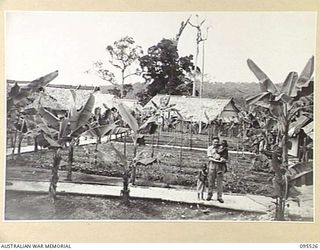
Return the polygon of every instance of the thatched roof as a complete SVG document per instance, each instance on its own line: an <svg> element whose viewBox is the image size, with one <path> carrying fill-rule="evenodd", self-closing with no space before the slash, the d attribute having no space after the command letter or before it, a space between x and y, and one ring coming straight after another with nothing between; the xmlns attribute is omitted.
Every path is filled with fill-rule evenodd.
<svg viewBox="0 0 320 250"><path fill-rule="evenodd" d="M185 96L171 95L169 104L175 104L175 108L179 110L179 112L186 120L191 121L201 121L207 123L208 121L206 117L205 112L207 114L210 120L220 117L222 112L227 111L235 112L239 112L239 111L234 104L232 98L225 99L221 99L201 98L197 97ZM166 95L155 95L144 107L153 107L152 101L158 105L160 104L160 99Z"/></svg>
<svg viewBox="0 0 320 250"><path fill-rule="evenodd" d="M98 107L100 107L103 113L105 109L104 103L109 109L115 106L115 103L120 101L133 110L140 107L137 100L131 99L118 99L115 95L101 93L100 91L97 91L92 94L95 96L95 104L93 110ZM59 104L68 109L73 106L73 98L71 93L70 88L53 87L46 87L45 90L47 94L58 100ZM76 104L79 109L83 105L84 105L93 89L83 89L81 88L76 90ZM75 89L74 85L71 89Z"/></svg>
<svg viewBox="0 0 320 250"><path fill-rule="evenodd" d="M46 93L56 99L62 106L67 108L68 109L74 105L73 102L73 98L70 89L62 88L50 87L46 87L45 89ZM103 108L103 103L105 103L108 107L113 102L114 96L109 94L102 94L98 91L94 93L95 99L95 103L94 108L99 107ZM85 104L89 97L92 92L92 90L87 90L79 89L77 90L76 91L76 106L79 108Z"/></svg>
<svg viewBox="0 0 320 250"><path fill-rule="evenodd" d="M67 111L68 109L68 107L64 106L63 105L59 103L57 99L49 95L32 94L31 98L34 98L34 101L30 104L25 107L25 110L29 110L33 109L37 110L39 108L39 104L40 105L45 108L51 110L63 111Z"/></svg>

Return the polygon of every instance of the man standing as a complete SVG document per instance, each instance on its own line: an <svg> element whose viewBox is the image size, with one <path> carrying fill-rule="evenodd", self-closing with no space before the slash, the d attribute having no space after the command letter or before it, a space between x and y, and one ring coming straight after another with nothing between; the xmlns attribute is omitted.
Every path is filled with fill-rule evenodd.
<svg viewBox="0 0 320 250"><path fill-rule="evenodd" d="M215 182L217 179L217 199L220 203L224 203L223 198L222 200L223 184L223 177L225 165L225 163L224 165L225 159L221 158L220 154L218 153L219 143L219 138L217 137L213 137L212 141L212 145L208 147L207 151L207 155L209 159L209 164L208 169L209 167L208 176L208 194L207 201L211 200L213 194L213 190L215 186Z"/></svg>

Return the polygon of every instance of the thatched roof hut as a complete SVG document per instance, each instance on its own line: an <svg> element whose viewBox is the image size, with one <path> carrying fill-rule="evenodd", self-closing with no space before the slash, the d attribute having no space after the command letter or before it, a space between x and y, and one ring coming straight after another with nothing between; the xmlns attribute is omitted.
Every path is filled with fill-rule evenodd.
<svg viewBox="0 0 320 250"><path fill-rule="evenodd" d="M185 120L190 121L208 123L207 116L211 121L217 118L222 120L223 122L238 121L238 116L239 110L236 106L232 98L224 99L201 98L197 97L186 96L170 95L170 104L176 104L174 106L185 119ZM152 102L156 103L158 106L160 103L160 99L166 95L155 95L144 107L152 107L154 106Z"/></svg>

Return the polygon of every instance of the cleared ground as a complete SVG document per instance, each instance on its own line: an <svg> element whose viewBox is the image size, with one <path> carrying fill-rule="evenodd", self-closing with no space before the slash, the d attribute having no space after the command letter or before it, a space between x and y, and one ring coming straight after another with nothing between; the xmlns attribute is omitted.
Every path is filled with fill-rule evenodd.
<svg viewBox="0 0 320 250"><path fill-rule="evenodd" d="M63 195L59 195L54 205L50 200L47 194L33 194L22 192L6 191L5 219L8 220L115 220L187 220L230 220L235 221L240 220L257 221L262 216L257 214L244 212L238 212L200 206L150 200L140 200L138 199L132 200L129 206L124 206L120 198L106 198L87 196Z"/></svg>

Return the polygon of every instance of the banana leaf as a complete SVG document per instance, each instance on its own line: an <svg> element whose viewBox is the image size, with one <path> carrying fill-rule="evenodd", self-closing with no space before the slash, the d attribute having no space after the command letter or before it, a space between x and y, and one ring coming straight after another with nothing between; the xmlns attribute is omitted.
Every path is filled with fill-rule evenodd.
<svg viewBox="0 0 320 250"><path fill-rule="evenodd" d="M90 96L87 101L85 105L82 107L80 111L76 111L75 107L72 112L70 118L71 130L73 131L82 126L88 123L89 120L92 115L92 113L91 113L94 106L95 100L95 99L94 95L90 94Z"/></svg>
<svg viewBox="0 0 320 250"><path fill-rule="evenodd" d="M269 92L263 92L261 93L256 95L248 98L246 99L246 103L249 105L257 105L265 108L269 108L270 106L270 101L272 97L272 94Z"/></svg>
<svg viewBox="0 0 320 250"><path fill-rule="evenodd" d="M250 59L248 59L247 62L248 66L250 69L252 71L259 81L260 84L260 88L262 92L269 92L273 94L275 94L279 91L278 90L276 87L266 74Z"/></svg>
<svg viewBox="0 0 320 250"><path fill-rule="evenodd" d="M295 85L298 79L298 74L295 72L290 72L284 82L282 87L281 92L286 94L287 95L291 97L295 97L297 94L297 90L295 86Z"/></svg>
<svg viewBox="0 0 320 250"><path fill-rule="evenodd" d="M60 122L59 118L58 118L53 114L47 110L42 107L40 107L39 110L39 114L49 127L51 127L59 131L60 126Z"/></svg>
<svg viewBox="0 0 320 250"><path fill-rule="evenodd" d="M125 133L130 131L130 129L129 128L119 127L115 127L112 131L111 133L114 134L120 134Z"/></svg>
<svg viewBox="0 0 320 250"><path fill-rule="evenodd" d="M157 110L158 108L159 110L159 107L152 99L151 102Z"/></svg>
<svg viewBox="0 0 320 250"><path fill-rule="evenodd" d="M61 122L60 120L59 133L58 137L59 139L67 137L69 135L70 131L68 131L68 129L71 130L70 127L69 119L68 118L64 118Z"/></svg>
<svg viewBox="0 0 320 250"><path fill-rule="evenodd" d="M139 131L141 131L145 129L152 123L156 123L157 121L157 117L153 116L149 117L139 128Z"/></svg>
<svg viewBox="0 0 320 250"><path fill-rule="evenodd" d="M116 154L118 158L121 162L123 164L124 168L127 168L127 158L122 152L115 148L113 144L111 143L110 142L111 149L114 150L114 151Z"/></svg>
<svg viewBox="0 0 320 250"><path fill-rule="evenodd" d="M57 77L59 72L57 71L53 71L55 72L52 72L35 80L34 80L26 86L26 89L30 89L32 91L30 92L35 92L39 91L40 87L44 87L45 86L50 82Z"/></svg>
<svg viewBox="0 0 320 250"><path fill-rule="evenodd" d="M139 127L138 123L136 119L131 113L130 109L122 103L121 102L117 104L117 108L121 117L122 117L123 121L128 124L131 129L133 130L134 134L136 134L139 128Z"/></svg>
<svg viewBox="0 0 320 250"><path fill-rule="evenodd" d="M70 137L75 138L79 137L80 135L84 133L90 129L90 126L88 124L84 124L86 125L83 125L77 128L73 131L71 132Z"/></svg>
<svg viewBox="0 0 320 250"><path fill-rule="evenodd" d="M53 148L60 148L62 147L59 143L47 136L48 135L43 134L44 139L46 140L49 145L46 147Z"/></svg>
<svg viewBox="0 0 320 250"><path fill-rule="evenodd" d="M109 134L116 128L116 124L114 123L110 124L104 125L99 125L95 127L91 128L87 131L85 132L91 136L96 137L101 137Z"/></svg>
<svg viewBox="0 0 320 250"><path fill-rule="evenodd" d="M297 100L301 97L309 95L314 92L313 91L313 87L314 81L312 75L313 77L314 67L314 57L311 57L302 71L299 77L297 73L295 72L291 72L286 79L284 83L282 88L282 92L285 93L289 96Z"/></svg>
<svg viewBox="0 0 320 250"><path fill-rule="evenodd" d="M75 107L76 105L76 91L72 89L70 89L71 94L73 99L73 103Z"/></svg>
<svg viewBox="0 0 320 250"><path fill-rule="evenodd" d="M313 74L314 70L314 56L312 56L308 61L306 65L302 71L297 81L296 87L300 90L301 89L309 86L309 83L312 79Z"/></svg>

